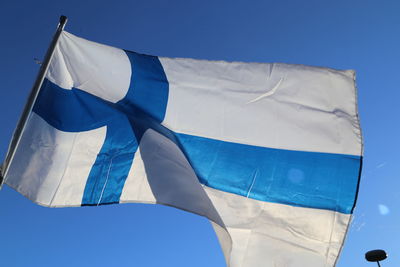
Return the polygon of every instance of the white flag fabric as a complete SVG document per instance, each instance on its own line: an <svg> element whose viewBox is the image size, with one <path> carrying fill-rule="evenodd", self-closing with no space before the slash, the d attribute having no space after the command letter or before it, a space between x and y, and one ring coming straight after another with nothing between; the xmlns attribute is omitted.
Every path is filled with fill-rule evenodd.
<svg viewBox="0 0 400 267"><path fill-rule="evenodd" d="M157 203L172 206L204 216L210 220L218 236L228 266L235 267L311 267L334 266L342 247L356 201L362 158L362 139L358 117L354 72L298 65L212 61L148 56L95 43L63 31L58 43L47 74L25 128L5 180L7 184L36 203L51 207L66 207L130 202Z"/></svg>

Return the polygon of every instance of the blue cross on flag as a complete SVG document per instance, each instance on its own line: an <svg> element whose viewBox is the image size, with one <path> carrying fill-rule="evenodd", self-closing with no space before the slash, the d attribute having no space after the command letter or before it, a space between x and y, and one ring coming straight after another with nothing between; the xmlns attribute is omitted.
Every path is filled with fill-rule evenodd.
<svg viewBox="0 0 400 267"><path fill-rule="evenodd" d="M362 138L358 118L354 72L298 65L212 61L148 56L95 43L62 31L47 73L5 178L8 185L38 204L53 207L64 207L135 202L164 204L186 210L208 218L215 229L228 265L232 267L289 266L295 267L314 266L334 266L340 252L356 201L362 158Z"/></svg>

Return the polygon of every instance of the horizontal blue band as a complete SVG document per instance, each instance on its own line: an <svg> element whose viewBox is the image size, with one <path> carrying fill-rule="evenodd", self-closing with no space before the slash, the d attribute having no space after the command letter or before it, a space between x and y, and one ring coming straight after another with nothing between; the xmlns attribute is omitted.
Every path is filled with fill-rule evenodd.
<svg viewBox="0 0 400 267"><path fill-rule="evenodd" d="M210 187L220 190L263 201L313 208L332 210L347 214L351 214L357 193L359 175L361 160L360 156L311 152L295 151L268 148L241 144L182 134L175 134L182 148L199 178L200 182Z"/></svg>

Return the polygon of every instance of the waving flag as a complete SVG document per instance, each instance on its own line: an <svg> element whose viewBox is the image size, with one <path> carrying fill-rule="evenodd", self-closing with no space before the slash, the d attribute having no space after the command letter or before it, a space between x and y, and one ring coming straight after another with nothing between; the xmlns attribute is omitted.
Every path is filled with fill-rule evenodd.
<svg viewBox="0 0 400 267"><path fill-rule="evenodd" d="M62 32L40 91L23 132L5 179L7 184L36 203L51 207L64 207L134 202L157 203L179 208L207 217L211 222L219 238L228 266L234 267L303 266L334 266L343 244L356 199L362 156L362 141L357 112L354 72L298 65L212 61L148 56L99 44Z"/></svg>

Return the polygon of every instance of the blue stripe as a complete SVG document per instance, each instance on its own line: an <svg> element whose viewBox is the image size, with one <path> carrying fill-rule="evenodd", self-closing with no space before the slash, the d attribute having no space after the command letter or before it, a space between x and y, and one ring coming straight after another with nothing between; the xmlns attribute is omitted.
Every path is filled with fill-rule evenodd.
<svg viewBox="0 0 400 267"><path fill-rule="evenodd" d="M347 214L351 213L356 196L361 159L359 156L311 152L294 151L253 146L234 143L182 134L176 134L177 138L186 155L199 178L200 182L210 187L224 191L263 201L286 204L304 207L333 210Z"/></svg>
<svg viewBox="0 0 400 267"><path fill-rule="evenodd" d="M59 130L69 132L75 132L92 130L106 125L111 122L117 117L123 115L109 103L82 90L74 88L71 90L66 90L45 79L42 85L40 92L33 108L33 111L39 115L48 123Z"/></svg>
<svg viewBox="0 0 400 267"><path fill-rule="evenodd" d="M119 105L124 108L125 113L130 114L132 113L132 109L139 109L145 114L152 117L158 122L162 122L165 116L168 99L169 90L169 86L165 72L158 58L154 56L144 55L129 51L125 51L127 54L132 66L132 74L130 86L127 94L124 99L119 102Z"/></svg>
<svg viewBox="0 0 400 267"><path fill-rule="evenodd" d="M133 159L138 147L138 143L130 124L125 115L120 117L115 117L113 121L108 123L106 137L101 149L96 158L96 160L90 171L85 188L82 200L82 205L94 205L111 203L115 203L119 202L120 196L131 167L132 165Z"/></svg>

